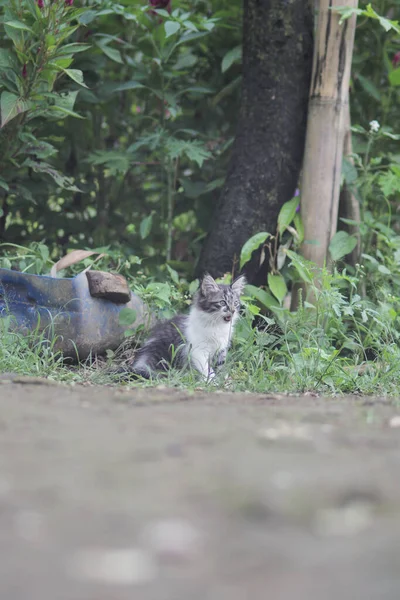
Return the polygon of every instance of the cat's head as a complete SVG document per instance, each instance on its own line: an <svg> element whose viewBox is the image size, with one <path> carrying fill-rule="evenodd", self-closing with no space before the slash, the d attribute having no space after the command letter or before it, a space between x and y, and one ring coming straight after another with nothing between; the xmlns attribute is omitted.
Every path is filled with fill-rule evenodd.
<svg viewBox="0 0 400 600"><path fill-rule="evenodd" d="M200 283L199 289L194 299L194 303L197 308L209 314L215 316L216 321L221 320L228 322L235 321L239 315L240 305L240 297L246 284L246 280L243 275L238 278L230 285L217 284L211 275L205 274Z"/></svg>

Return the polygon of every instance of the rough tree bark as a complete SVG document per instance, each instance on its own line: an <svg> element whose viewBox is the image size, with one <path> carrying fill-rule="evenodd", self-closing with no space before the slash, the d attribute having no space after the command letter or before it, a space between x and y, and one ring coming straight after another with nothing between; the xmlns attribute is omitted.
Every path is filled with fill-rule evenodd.
<svg viewBox="0 0 400 600"><path fill-rule="evenodd" d="M244 0L244 7L242 99L237 131L226 181L197 268L197 274L207 271L216 276L233 270L243 244L254 234L263 230L274 233L280 208L294 193L303 157L308 97L312 66L313 26L312 5L306 0ZM259 260L255 257L245 270L250 281L254 281L259 267Z"/></svg>

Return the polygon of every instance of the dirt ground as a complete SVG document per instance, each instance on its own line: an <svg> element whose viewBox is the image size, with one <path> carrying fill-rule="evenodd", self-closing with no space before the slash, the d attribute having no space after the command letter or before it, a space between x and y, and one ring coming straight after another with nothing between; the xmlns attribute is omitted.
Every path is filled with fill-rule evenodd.
<svg viewBox="0 0 400 600"><path fill-rule="evenodd" d="M193 394L161 388L131 390L43 384L28 380L8 381L4 376L0 383L0 598L6 600L193 600L338 600L400 600L400 406L395 400L346 397L338 399L244 394Z"/></svg>

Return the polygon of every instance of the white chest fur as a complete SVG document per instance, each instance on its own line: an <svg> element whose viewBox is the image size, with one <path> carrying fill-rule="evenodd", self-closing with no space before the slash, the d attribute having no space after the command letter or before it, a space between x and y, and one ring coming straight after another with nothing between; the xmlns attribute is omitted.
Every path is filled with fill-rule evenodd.
<svg viewBox="0 0 400 600"><path fill-rule="evenodd" d="M194 366L198 370L206 377L211 376L210 362L217 353L227 350L230 343L236 318L229 322L225 322L220 315L215 315L211 313L206 313L193 306L189 314L186 332L186 337L190 359Z"/></svg>

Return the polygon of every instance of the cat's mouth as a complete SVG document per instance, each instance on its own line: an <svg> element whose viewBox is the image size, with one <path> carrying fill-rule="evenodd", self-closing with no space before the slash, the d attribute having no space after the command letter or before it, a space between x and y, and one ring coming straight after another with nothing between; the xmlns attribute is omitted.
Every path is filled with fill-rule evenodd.
<svg viewBox="0 0 400 600"><path fill-rule="evenodd" d="M232 316L230 315L228 315L224 317L224 321L229 322L232 320Z"/></svg>

